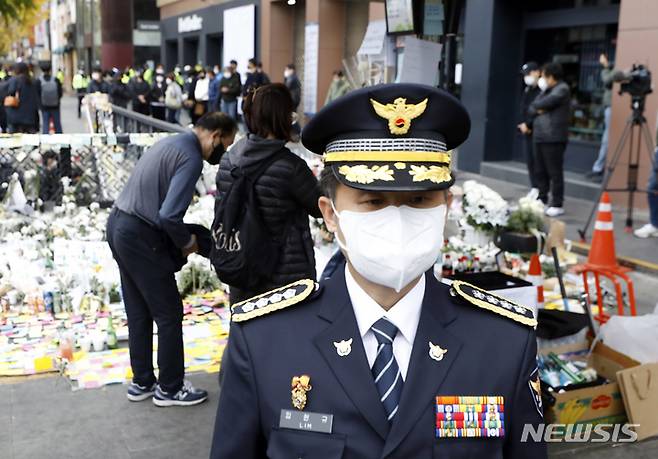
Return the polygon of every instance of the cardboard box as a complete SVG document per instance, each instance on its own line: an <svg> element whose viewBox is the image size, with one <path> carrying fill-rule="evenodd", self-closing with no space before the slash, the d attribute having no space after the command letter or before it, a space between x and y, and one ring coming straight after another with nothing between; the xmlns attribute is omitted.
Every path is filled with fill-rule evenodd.
<svg viewBox="0 0 658 459"><path fill-rule="evenodd" d="M544 413L546 422L561 424L598 424L623 423L627 418L620 387L617 381L617 372L624 369L636 367L639 363L599 342L595 347L588 360L589 365L595 369L599 375L611 381L601 385L556 393L552 393L556 403L545 406ZM582 343L541 350L541 354L545 355L551 352L559 354L590 349L587 341Z"/></svg>
<svg viewBox="0 0 658 459"><path fill-rule="evenodd" d="M629 421L629 423L639 425L634 429L638 435L638 439L641 440L658 434L658 418L657 414L658 408L658 363L650 363L623 370L617 372L618 383L620 387Z"/></svg>

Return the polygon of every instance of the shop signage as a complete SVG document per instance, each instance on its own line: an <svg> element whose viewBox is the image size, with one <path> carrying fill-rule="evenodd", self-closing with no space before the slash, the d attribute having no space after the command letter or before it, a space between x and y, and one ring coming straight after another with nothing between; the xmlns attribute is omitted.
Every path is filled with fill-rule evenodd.
<svg viewBox="0 0 658 459"><path fill-rule="evenodd" d="M184 33L196 31L203 29L203 18L195 14L190 16L180 17L178 19L178 33Z"/></svg>
<svg viewBox="0 0 658 459"><path fill-rule="evenodd" d="M137 21L137 30L144 31L160 31L160 23L156 21Z"/></svg>

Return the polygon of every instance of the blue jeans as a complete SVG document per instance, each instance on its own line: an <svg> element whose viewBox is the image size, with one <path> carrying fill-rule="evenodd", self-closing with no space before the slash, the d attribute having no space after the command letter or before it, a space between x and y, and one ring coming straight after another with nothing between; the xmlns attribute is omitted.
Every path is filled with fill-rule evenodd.
<svg viewBox="0 0 658 459"><path fill-rule="evenodd" d="M55 133L62 133L62 129L60 112L60 108L50 108L41 110L42 116L42 134L49 134L49 128L51 117L53 120L54 127L55 129Z"/></svg>
<svg viewBox="0 0 658 459"><path fill-rule="evenodd" d="M220 110L221 112L226 114L230 117L235 120L237 120L237 100L233 101L226 101L222 99L220 105Z"/></svg>
<svg viewBox="0 0 658 459"><path fill-rule="evenodd" d="M650 222L654 227L658 227L658 148L655 149L654 156L654 167L652 175L650 177L648 187L648 200L650 212Z"/></svg>
<svg viewBox="0 0 658 459"><path fill-rule="evenodd" d="M606 107L604 111L604 129L598 156L595 162L592 167L592 172L601 173L605 171L607 152L608 148L609 130L611 115L611 107Z"/></svg>

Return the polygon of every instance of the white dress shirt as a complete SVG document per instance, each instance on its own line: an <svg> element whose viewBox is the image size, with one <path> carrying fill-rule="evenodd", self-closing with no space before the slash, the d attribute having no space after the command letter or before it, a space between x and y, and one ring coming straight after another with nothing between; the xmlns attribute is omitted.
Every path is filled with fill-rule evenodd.
<svg viewBox="0 0 658 459"><path fill-rule="evenodd" d="M415 286L390 309L386 311L367 294L357 283L351 274L347 264L345 270L345 277L347 287L370 368L372 368L376 357L378 344L375 336L371 328L376 322L384 316L399 329L393 343L393 352L403 379L406 380L413 344L418 327L425 288L425 275L423 274Z"/></svg>

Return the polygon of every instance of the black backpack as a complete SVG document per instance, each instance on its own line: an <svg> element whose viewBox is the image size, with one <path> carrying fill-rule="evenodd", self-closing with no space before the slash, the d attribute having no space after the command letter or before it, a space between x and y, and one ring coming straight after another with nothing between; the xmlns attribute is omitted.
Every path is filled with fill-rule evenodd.
<svg viewBox="0 0 658 459"><path fill-rule="evenodd" d="M215 216L212 226L212 243L210 260L220 280L229 285L246 290L251 290L258 287L270 279L278 262L282 242L273 238L264 222L255 197L255 184L258 179L274 162L283 157L285 149L274 154L255 169L245 174L241 168L231 164L229 158L230 171L233 181L228 191L215 207Z"/></svg>

